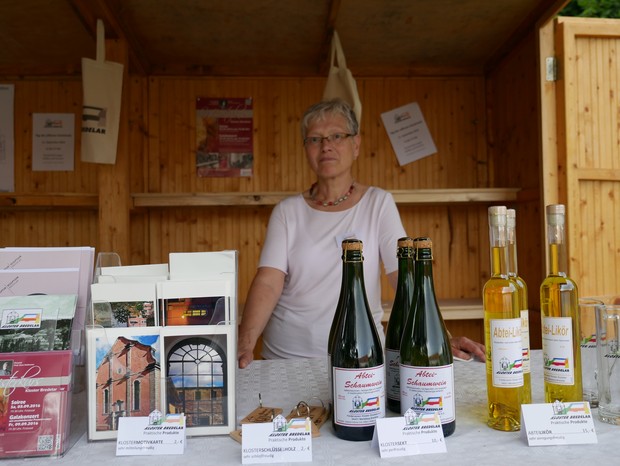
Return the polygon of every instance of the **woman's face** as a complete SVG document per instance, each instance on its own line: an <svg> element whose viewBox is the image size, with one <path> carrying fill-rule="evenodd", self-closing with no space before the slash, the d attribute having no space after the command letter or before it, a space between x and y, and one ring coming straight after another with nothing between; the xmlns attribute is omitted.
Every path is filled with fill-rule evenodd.
<svg viewBox="0 0 620 466"><path fill-rule="evenodd" d="M325 138L319 145L305 144L306 157L311 168L316 174L318 178L335 178L339 176L350 174L353 161L359 156L360 138L359 134L351 137L347 137L338 142L330 142ZM312 136L324 137L331 136L335 134L350 134L344 117L340 115L333 115L327 114L324 119L311 121L305 137L314 137Z"/></svg>

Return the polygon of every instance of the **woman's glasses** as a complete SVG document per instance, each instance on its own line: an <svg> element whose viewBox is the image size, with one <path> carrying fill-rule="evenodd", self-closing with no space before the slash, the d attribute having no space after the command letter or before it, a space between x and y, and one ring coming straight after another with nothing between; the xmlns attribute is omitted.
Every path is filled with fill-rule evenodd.
<svg viewBox="0 0 620 466"><path fill-rule="evenodd" d="M334 145L338 145L347 138L354 136L353 134L343 133L336 133L326 136L310 136L305 138L303 142L305 146L317 147L321 145L325 141L329 142L329 143Z"/></svg>

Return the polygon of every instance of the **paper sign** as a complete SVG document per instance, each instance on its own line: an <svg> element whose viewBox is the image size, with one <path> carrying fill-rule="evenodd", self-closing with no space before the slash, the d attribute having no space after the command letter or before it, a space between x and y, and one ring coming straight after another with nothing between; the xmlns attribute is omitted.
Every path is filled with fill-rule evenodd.
<svg viewBox="0 0 620 466"><path fill-rule="evenodd" d="M73 171L74 167L75 123L74 125L75 114L42 114L34 113L32 119L33 123L32 140L32 171Z"/></svg>
<svg viewBox="0 0 620 466"><path fill-rule="evenodd" d="M440 420L438 414L416 414L410 410L402 417L377 418L375 432L371 444L373 448L378 446L381 458L405 456L434 453L443 453L447 452Z"/></svg>
<svg viewBox="0 0 620 466"><path fill-rule="evenodd" d="M555 403L539 404L522 404L522 430L526 435L529 446L583 444L598 443L592 417L589 402L563 402L556 401Z"/></svg>
<svg viewBox="0 0 620 466"><path fill-rule="evenodd" d="M381 114L381 117L398 160L401 166L438 152L418 104L412 103Z"/></svg>
<svg viewBox="0 0 620 466"><path fill-rule="evenodd" d="M242 464L261 463L306 462L312 462L312 443L311 422L310 418L294 418L288 421L283 415L278 415L270 423L251 423L242 425Z"/></svg>
<svg viewBox="0 0 620 466"><path fill-rule="evenodd" d="M154 411L147 417L119 417L116 456L145 455L180 455L184 453L185 437L185 416L181 414L169 414L165 417L158 411Z"/></svg>

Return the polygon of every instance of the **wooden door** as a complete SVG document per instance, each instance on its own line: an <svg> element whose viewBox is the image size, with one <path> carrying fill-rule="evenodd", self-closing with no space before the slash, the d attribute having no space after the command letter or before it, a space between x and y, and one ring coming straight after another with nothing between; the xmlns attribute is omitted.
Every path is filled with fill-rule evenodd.
<svg viewBox="0 0 620 466"><path fill-rule="evenodd" d="M553 203L564 203L567 208L567 233L569 265L569 274L577 283L580 296L620 294L620 60L617 55L620 50L620 20L560 17L540 30L541 65L542 165L543 206ZM555 79L551 76L552 62L548 57L555 55L557 74Z"/></svg>

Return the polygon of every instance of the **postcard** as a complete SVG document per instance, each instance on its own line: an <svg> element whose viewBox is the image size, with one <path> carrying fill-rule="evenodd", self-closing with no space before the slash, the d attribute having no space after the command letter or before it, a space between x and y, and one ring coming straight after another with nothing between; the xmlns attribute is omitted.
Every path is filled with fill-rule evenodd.
<svg viewBox="0 0 620 466"><path fill-rule="evenodd" d="M190 281L169 281L157 283L157 293L159 301L159 308L162 315L161 321L163 325L215 325L223 323L230 323L231 319L230 303L232 287L230 281L218 280L194 280Z"/></svg>
<svg viewBox="0 0 620 466"><path fill-rule="evenodd" d="M188 436L229 434L236 427L235 412L236 327L232 325L219 325L217 326L163 327L162 383L161 390L165 397L165 414L184 413L187 423L186 431Z"/></svg>
<svg viewBox="0 0 620 466"><path fill-rule="evenodd" d="M158 317L156 291L156 283L95 283L91 285L92 309L92 317L88 324L98 327L137 327L154 326L158 324Z"/></svg>
<svg viewBox="0 0 620 466"><path fill-rule="evenodd" d="M125 328L86 328L87 352L88 400L89 411L88 422L88 440L114 439L117 435L119 418L124 417L147 416L153 411L162 408L160 363L161 351L160 327L129 327Z"/></svg>

